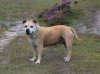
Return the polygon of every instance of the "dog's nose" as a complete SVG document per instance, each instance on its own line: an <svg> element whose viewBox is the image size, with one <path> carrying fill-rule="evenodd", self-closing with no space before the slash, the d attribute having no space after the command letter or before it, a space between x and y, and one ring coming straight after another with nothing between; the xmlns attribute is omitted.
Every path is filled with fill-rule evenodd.
<svg viewBox="0 0 100 74"><path fill-rule="evenodd" d="M29 29L26 29L26 32L29 32Z"/></svg>
<svg viewBox="0 0 100 74"><path fill-rule="evenodd" d="M29 35L30 35L30 30L28 29L26 29L26 34Z"/></svg>

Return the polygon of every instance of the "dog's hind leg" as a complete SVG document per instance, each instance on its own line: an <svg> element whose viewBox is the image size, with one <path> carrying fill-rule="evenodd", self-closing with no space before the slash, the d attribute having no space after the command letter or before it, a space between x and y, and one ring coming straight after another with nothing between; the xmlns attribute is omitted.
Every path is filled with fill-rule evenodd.
<svg viewBox="0 0 100 74"><path fill-rule="evenodd" d="M67 48L67 55L68 56L64 57L64 61L70 61L70 60L72 53L72 44L73 38L70 37L69 39L66 38L65 40Z"/></svg>

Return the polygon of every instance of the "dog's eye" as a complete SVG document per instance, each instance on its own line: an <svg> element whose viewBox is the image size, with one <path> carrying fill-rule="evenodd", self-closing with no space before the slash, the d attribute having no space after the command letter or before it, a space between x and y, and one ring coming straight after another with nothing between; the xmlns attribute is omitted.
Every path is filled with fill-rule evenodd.
<svg viewBox="0 0 100 74"><path fill-rule="evenodd" d="M26 29L27 26L28 25L24 26Z"/></svg>
<svg viewBox="0 0 100 74"><path fill-rule="evenodd" d="M33 28L33 26L29 26L32 28Z"/></svg>

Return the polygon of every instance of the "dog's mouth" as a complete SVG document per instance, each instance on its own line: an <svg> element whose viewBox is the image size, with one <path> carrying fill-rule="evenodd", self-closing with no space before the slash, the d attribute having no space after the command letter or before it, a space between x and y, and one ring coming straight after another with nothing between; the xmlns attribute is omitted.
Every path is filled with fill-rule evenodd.
<svg viewBox="0 0 100 74"><path fill-rule="evenodd" d="M26 32L26 35L30 35L30 33L28 32Z"/></svg>

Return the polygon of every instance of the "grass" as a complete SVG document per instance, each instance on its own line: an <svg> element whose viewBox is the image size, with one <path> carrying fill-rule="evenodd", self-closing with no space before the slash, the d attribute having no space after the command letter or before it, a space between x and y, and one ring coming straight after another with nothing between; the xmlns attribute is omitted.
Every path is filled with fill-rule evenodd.
<svg viewBox="0 0 100 74"><path fill-rule="evenodd" d="M1 15L0 19L2 20L5 19L3 20L7 19L11 20L14 19L18 19L25 18L23 19L28 18L32 18L35 16L32 14L37 13L38 13L46 8L50 7L50 6L54 5L54 4L59 2L59 0L54 0L56 1L50 0L11 0L3 1L5 0L0 0L0 17Z"/></svg>
<svg viewBox="0 0 100 74"><path fill-rule="evenodd" d="M100 50L99 44L100 46L100 37L96 37L91 35L82 35L84 34L80 35L83 40L82 42L81 42L74 40L73 47L73 55L71 61L68 63L63 62L62 58L66 55L65 54L64 52L66 51L62 45L55 46L44 48L45 49L43 54L41 63L42 64L38 65L33 64L35 63L29 62L29 58L31 58L33 53L33 49L32 49L27 41L27 37L23 36L18 37L9 44L5 49L5 51L0 53L0 58L2 58L0 63L0 74L68 74L66 73L73 74L99 74L100 72L100 52L99 48Z"/></svg>
<svg viewBox="0 0 100 74"><path fill-rule="evenodd" d="M6 0L0 0L0 20L19 20L29 18L34 18L34 14L38 14L39 13L45 9L51 7L56 3L58 3L62 0L10 0L4 1ZM69 20L75 18L74 20L82 16L83 14L83 12L89 13L87 15L92 11L96 9L99 9L100 7L100 1L98 0L79 0L79 2L76 6L73 2L75 1L72 2L71 7L74 14L70 17L68 21L70 22L74 22Z"/></svg>
<svg viewBox="0 0 100 74"><path fill-rule="evenodd" d="M68 17L70 18L68 20L71 25L72 23L71 27L72 26L74 25L74 26L80 22L84 22L86 24L90 24L89 20L94 17L96 10L100 10L100 0L80 0L77 2L79 3L75 5L73 1L71 5L72 11L72 15Z"/></svg>

